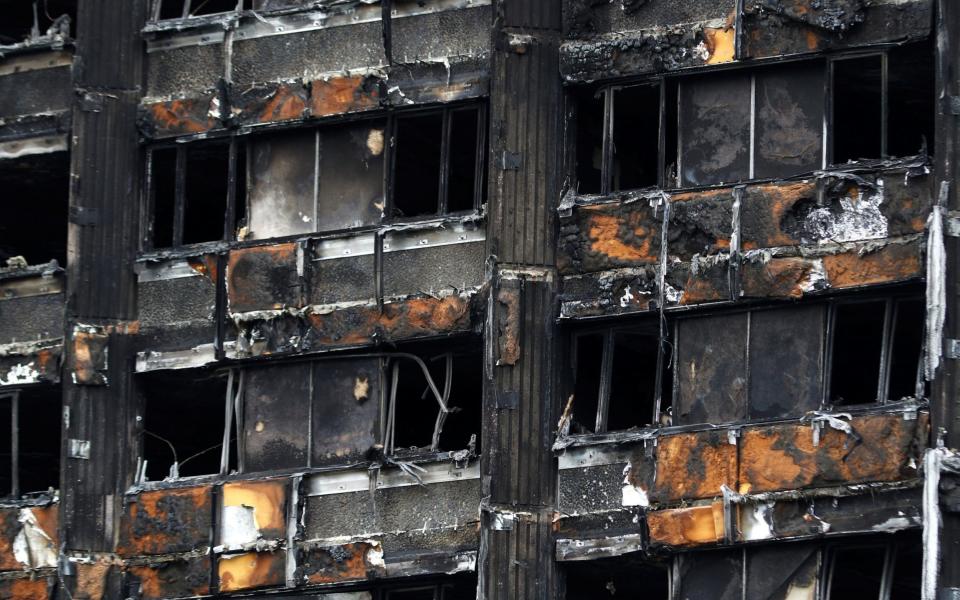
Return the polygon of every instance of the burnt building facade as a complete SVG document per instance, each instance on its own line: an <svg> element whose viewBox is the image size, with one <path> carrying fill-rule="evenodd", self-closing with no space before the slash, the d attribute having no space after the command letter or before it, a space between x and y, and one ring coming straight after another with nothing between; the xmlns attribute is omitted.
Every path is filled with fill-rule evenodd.
<svg viewBox="0 0 960 600"><path fill-rule="evenodd" d="M960 142L960 9L950 0L112 0L0 0L0 598L47 599L257 597L340 600L649 599L960 599L960 447L957 146Z"/></svg>

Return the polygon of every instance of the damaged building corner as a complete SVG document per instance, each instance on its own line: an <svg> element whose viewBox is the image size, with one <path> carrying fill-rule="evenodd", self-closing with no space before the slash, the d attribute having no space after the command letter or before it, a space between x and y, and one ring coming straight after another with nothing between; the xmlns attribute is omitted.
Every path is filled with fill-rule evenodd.
<svg viewBox="0 0 960 600"><path fill-rule="evenodd" d="M799 600L960 598L960 306L956 301L960 228L960 8L947 0L77 0L0 1L0 599L577 600Z"/></svg>

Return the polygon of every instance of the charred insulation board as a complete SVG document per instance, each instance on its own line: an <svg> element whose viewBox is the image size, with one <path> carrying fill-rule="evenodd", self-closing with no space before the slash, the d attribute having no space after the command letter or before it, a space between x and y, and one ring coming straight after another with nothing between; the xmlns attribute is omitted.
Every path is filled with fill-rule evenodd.
<svg viewBox="0 0 960 600"><path fill-rule="evenodd" d="M381 381L380 358L357 358L353 359L322 361L315 363L313 377L313 429L312 458L314 466L361 457L378 441L379 421L381 402Z"/></svg>
<svg viewBox="0 0 960 600"><path fill-rule="evenodd" d="M680 135L679 155L681 184L694 186L737 182L750 177L751 113L751 78L748 74L724 73L707 75L683 80L680 85L679 125Z"/></svg>
<svg viewBox="0 0 960 600"><path fill-rule="evenodd" d="M297 363L289 365L274 365L250 369L244 373L244 467L247 472L253 472L302 467L307 466L310 419L311 363Z"/></svg>
<svg viewBox="0 0 960 600"><path fill-rule="evenodd" d="M746 415L747 379L747 349L748 313L700 317L680 320L677 327L677 355L674 424L713 423L733 422L744 419Z"/></svg>

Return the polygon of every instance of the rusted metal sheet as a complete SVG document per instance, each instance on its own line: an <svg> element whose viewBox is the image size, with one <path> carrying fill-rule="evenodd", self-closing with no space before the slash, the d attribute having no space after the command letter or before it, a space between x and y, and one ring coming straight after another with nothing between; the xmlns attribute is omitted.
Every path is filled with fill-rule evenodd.
<svg viewBox="0 0 960 600"><path fill-rule="evenodd" d="M808 53L922 39L929 35L932 21L932 2L928 0L910 0L887 3L868 3L861 0L842 0L828 4L814 0L764 0L746 3L743 21L743 48L745 57L756 58Z"/></svg>
<svg viewBox="0 0 960 600"><path fill-rule="evenodd" d="M737 446L731 444L726 431L706 431L665 436L658 439L653 461L644 457L642 450L636 452L629 465L624 484L632 486L646 496L651 504L667 504L685 500L707 499L722 496L721 487L725 485L732 489L737 485Z"/></svg>
<svg viewBox="0 0 960 600"><path fill-rule="evenodd" d="M168 490L145 491L128 498L124 517L122 521L120 541L118 552L123 556L152 555L175 553L202 549L211 545L213 528L212 517L212 486Z"/></svg>
<svg viewBox="0 0 960 600"><path fill-rule="evenodd" d="M25 578L0 580L0 599L5 600L48 600L54 588L53 581L54 577L39 577L35 579L31 578Z"/></svg>
<svg viewBox="0 0 960 600"><path fill-rule="evenodd" d="M82 326L76 326L72 334L73 344L73 360L71 375L74 383L81 385L107 385L107 378L109 335L101 328Z"/></svg>
<svg viewBox="0 0 960 600"><path fill-rule="evenodd" d="M107 583L113 572L118 567L111 558L102 556L90 562L81 562L75 563L75 586L71 597L79 599L83 598L89 600L105 600L107 596Z"/></svg>
<svg viewBox="0 0 960 600"><path fill-rule="evenodd" d="M140 596L143 600L158 600L166 598L179 598L209 595L211 591L210 583L211 575L210 556L180 558L161 562L130 566L127 570L131 577L136 579L139 586Z"/></svg>
<svg viewBox="0 0 960 600"><path fill-rule="evenodd" d="M250 552L228 557L221 557L218 562L219 587L221 592L228 592L285 585L286 579L286 552L277 551L275 552Z"/></svg>
<svg viewBox="0 0 960 600"><path fill-rule="evenodd" d="M852 288L867 285L899 282L923 277L925 264L922 259L922 240L895 241L876 248L868 246L853 249L842 253L824 256L823 263L828 283L833 288Z"/></svg>
<svg viewBox="0 0 960 600"><path fill-rule="evenodd" d="M302 307L303 292L297 266L298 245L292 242L267 246L237 249L230 251L227 268L227 295L230 312L234 314L252 311L267 310L277 310L287 307Z"/></svg>
<svg viewBox="0 0 960 600"><path fill-rule="evenodd" d="M469 61L465 64L454 62L450 65L430 64L415 64L406 69L395 69L391 74L387 87L386 103L396 106L405 106L415 104L445 103L486 97L489 93L489 78L484 64Z"/></svg>
<svg viewBox="0 0 960 600"><path fill-rule="evenodd" d="M675 509L668 509L648 512L646 517L648 528L650 546L656 548L676 548L715 543L724 539L724 516L723 503L716 502L709 505Z"/></svg>
<svg viewBox="0 0 960 600"><path fill-rule="evenodd" d="M605 78L675 70L706 65L719 64L732 61L734 57L735 33L734 28L721 20L700 23L653 28L639 31L619 32L587 39L569 40L560 46L560 71L567 82L587 82Z"/></svg>
<svg viewBox="0 0 960 600"><path fill-rule="evenodd" d="M520 357L521 289L517 282L505 282L502 287L497 293L497 300L499 305L498 318L498 352L497 365L511 366L516 364Z"/></svg>
<svg viewBox="0 0 960 600"><path fill-rule="evenodd" d="M310 83L310 112L312 117L321 117L365 111L378 108L380 103L380 93L381 83L379 78L372 76L361 76L333 77L315 80Z"/></svg>
<svg viewBox="0 0 960 600"><path fill-rule="evenodd" d="M386 573L380 541L365 540L335 546L313 545L305 545L298 552L296 577L298 581L309 584L325 584L367 580L382 576Z"/></svg>
<svg viewBox="0 0 960 600"><path fill-rule="evenodd" d="M703 257L696 256L691 262L668 263L665 283L669 286L665 291L666 304L690 305L711 302L729 300L731 296L731 260L729 254L724 253Z"/></svg>
<svg viewBox="0 0 960 600"><path fill-rule="evenodd" d="M219 93L214 90L201 96L190 98L182 98L145 104L140 106L139 125L142 134L149 138L158 138L201 133L220 127Z"/></svg>
<svg viewBox="0 0 960 600"><path fill-rule="evenodd" d="M62 353L62 345L54 345L26 348L22 348L23 354L12 352L8 354L0 352L0 387L37 383L57 383L60 379L60 360Z"/></svg>
<svg viewBox="0 0 960 600"><path fill-rule="evenodd" d="M751 298L799 298L808 293L825 289L827 285L823 271L823 261L818 258L780 257L760 257L744 259L740 269L741 279L741 296Z"/></svg>
<svg viewBox="0 0 960 600"><path fill-rule="evenodd" d="M807 425L780 425L743 430L740 444L739 487L741 493L755 493L864 482L897 481L916 477L920 458L918 448L924 447L928 426L928 416L922 412L916 419L908 420L901 414L860 416L850 420L851 434L822 423Z"/></svg>
<svg viewBox="0 0 960 600"><path fill-rule="evenodd" d="M634 267L655 264L659 261L661 243L662 217L655 201L638 200L627 204L610 204L575 207L571 217L565 218L562 224L558 263L561 273L590 272L620 267Z"/></svg>
<svg viewBox="0 0 960 600"><path fill-rule="evenodd" d="M307 89L300 80L295 81L236 86L231 86L228 93L230 120L241 125L262 124L302 119L307 115L309 103Z"/></svg>
<svg viewBox="0 0 960 600"><path fill-rule="evenodd" d="M671 197L671 202L667 236L668 242L668 255L671 259L678 258L683 261L690 261L695 253L704 256L730 250L733 225L733 195L731 189L720 189L694 193L677 194Z"/></svg>

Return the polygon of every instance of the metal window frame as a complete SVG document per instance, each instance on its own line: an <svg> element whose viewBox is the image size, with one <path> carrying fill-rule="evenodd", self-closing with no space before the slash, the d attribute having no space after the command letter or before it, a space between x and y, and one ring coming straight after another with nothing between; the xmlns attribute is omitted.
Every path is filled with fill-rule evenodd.
<svg viewBox="0 0 960 600"><path fill-rule="evenodd" d="M8 496L14 498L19 497L21 492L19 478L19 403L21 390L16 389L9 392L0 393L0 401L5 400L10 400L10 416L11 420L10 439L10 454L11 484Z"/></svg>
<svg viewBox="0 0 960 600"><path fill-rule="evenodd" d="M182 2L182 8L180 17L175 18L190 18L203 15L192 15L193 5L197 4L198 8L203 6L207 0L153 0L150 20L155 22L168 19L161 19L162 9L165 4L171 4L174 2ZM246 0L237 0L236 6L233 10L225 11L219 14L224 14L241 11L245 9ZM219 13L210 13L214 15Z"/></svg>
<svg viewBox="0 0 960 600"><path fill-rule="evenodd" d="M836 573L836 562L838 554L842 551L846 550L883 548L884 556L881 572L880 589L878 595L878 600L889 600L891 590L898 546L894 540L882 542L836 543L829 544L820 551L824 556L823 574L820 583L821 590L818 599L823 600L843 600L832 598L834 577Z"/></svg>
<svg viewBox="0 0 960 600"><path fill-rule="evenodd" d="M888 99L889 81L889 52L885 49L862 52L854 52L841 55L828 57L826 61L827 74L825 100L827 107L825 114L825 137L824 168L831 166L838 166L835 160L836 121L835 116L835 96L837 87L835 81L837 63L845 61L876 57L881 61L881 92L880 154L879 158L884 159L888 158L889 103Z"/></svg>

